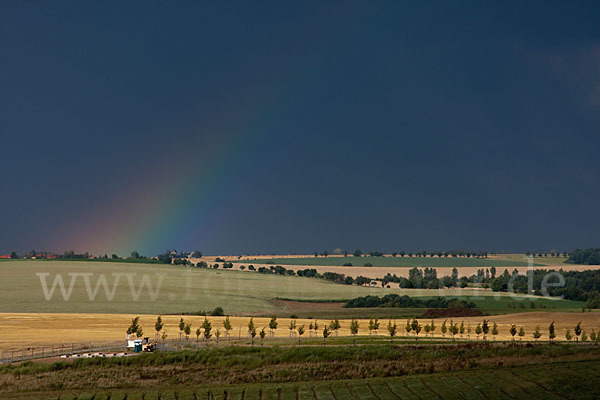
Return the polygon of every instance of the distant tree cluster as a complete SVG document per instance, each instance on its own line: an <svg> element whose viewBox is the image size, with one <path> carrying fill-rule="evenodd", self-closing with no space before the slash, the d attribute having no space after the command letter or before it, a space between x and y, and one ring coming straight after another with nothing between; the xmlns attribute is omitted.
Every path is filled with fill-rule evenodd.
<svg viewBox="0 0 600 400"><path fill-rule="evenodd" d="M354 298L344 305L345 308L370 308L375 307L398 308L477 308L474 303L454 298L439 297L430 299L423 300L416 298L412 298L405 295L401 296L396 294L389 294L382 297L369 295L369 296Z"/></svg>
<svg viewBox="0 0 600 400"><path fill-rule="evenodd" d="M423 250L418 252L394 251L390 253L392 257L400 256L401 257L441 257L460 257L487 258L489 253L488 251L468 251L462 250L438 251L429 251ZM370 251L367 253L363 253L362 249L357 249L352 252L353 257L361 257L364 255L371 257L385 257L385 253L381 251ZM326 257L330 254L326 251L320 253L318 252L313 253L315 257L321 256ZM335 254L343 254L346 258L348 255L348 251L336 249Z"/></svg>
<svg viewBox="0 0 600 400"><path fill-rule="evenodd" d="M565 299L579 301L587 301L586 307L591 308L600 308L600 270L574 271L561 271L560 273L564 280L564 285L555 288L549 285L559 283L559 276L548 275L553 271L538 269L532 271L528 271L526 275L518 275L516 269L511 275L506 269L502 275L494 279L484 279L483 282L488 282L493 291L507 291L509 282L512 278L512 289L517 293L528 293L530 276L533 284L532 288L535 294L542 294L542 285L545 279L548 286L546 290L550 296L563 296ZM513 278L513 274L518 276Z"/></svg>
<svg viewBox="0 0 600 400"><path fill-rule="evenodd" d="M565 262L570 264L593 265L600 265L600 248L590 248L586 249L577 249L573 251Z"/></svg>
<svg viewBox="0 0 600 400"><path fill-rule="evenodd" d="M399 277L395 275L388 274L381 279L382 283L384 286L391 282L398 283L401 288L412 288L435 289L445 287L454 287L459 286L458 270L453 268L451 276L445 276L441 278L438 278L437 273L437 269L428 267L421 269L414 267L409 270L409 278Z"/></svg>
<svg viewBox="0 0 600 400"><path fill-rule="evenodd" d="M551 257L560 257L562 253L563 258L564 257L568 257L570 253L566 252L561 253L554 250L549 252L530 251L526 251L525 254L527 256L544 258Z"/></svg>
<svg viewBox="0 0 600 400"><path fill-rule="evenodd" d="M309 268L296 271L280 266L271 266L269 267L259 267L258 270L259 273L269 274L286 275L292 276L296 275L302 277L309 277L322 279L336 283L350 285L366 285L370 283L372 279L360 276L355 278L338 273L328 272L319 273L315 268Z"/></svg>

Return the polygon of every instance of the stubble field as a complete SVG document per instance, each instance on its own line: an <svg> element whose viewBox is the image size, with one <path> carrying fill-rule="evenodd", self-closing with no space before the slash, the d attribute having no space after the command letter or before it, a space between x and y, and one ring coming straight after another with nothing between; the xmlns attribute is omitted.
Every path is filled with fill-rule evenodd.
<svg viewBox="0 0 600 400"><path fill-rule="evenodd" d="M75 343L82 343L125 340L127 328L136 314L58 314L36 313L1 313L0 318L0 335L3 339L0 345L0 350L7 351L17 349ZM554 320L558 340L564 340L565 329L573 329L578 322L582 322L582 328L589 334L591 330L600 331L600 312L575 313L553 312L531 312L526 313L500 315L485 317L464 317L454 318L455 323L464 322L466 328L471 327L470 338L465 331L462 339L476 340L475 328L484 318L489 321L490 328L494 321L498 324L499 334L496 340L511 340L509 329L512 323L524 327L526 334L523 340L533 340L532 334L536 326L540 326L543 337L539 340L547 340L548 326ZM232 324L231 339L248 340L248 327L249 317L229 317ZM179 339L179 330L178 326L181 316L162 315L168 339ZM307 331L303 340L311 339L308 332L309 324L317 322L320 328L318 334L312 336L321 338L322 329L331 320L299 318L295 319L297 326L304 325ZM155 337L154 325L157 315L140 315L140 324L144 331L144 336ZM275 331L275 338L290 338L289 326L291 318L278 318L278 327ZM192 332L202 325L204 316L183 316L186 322L192 324ZM350 336L350 319L341 319L338 336ZM213 326L213 333L218 327L224 335L223 321L226 317L207 317ZM253 319L258 332L264 327L268 333L269 318L257 317ZM369 335L368 326L369 319L359 319L359 336ZM450 334L442 336L441 325L444 319L435 319L436 329L434 337L450 339ZM398 326L398 336L406 335L404 329L407 319L394 319ZM386 336L388 319L382 319L378 336ZM421 324L431 323L429 319L420 319ZM194 332L189 341L196 341Z"/></svg>

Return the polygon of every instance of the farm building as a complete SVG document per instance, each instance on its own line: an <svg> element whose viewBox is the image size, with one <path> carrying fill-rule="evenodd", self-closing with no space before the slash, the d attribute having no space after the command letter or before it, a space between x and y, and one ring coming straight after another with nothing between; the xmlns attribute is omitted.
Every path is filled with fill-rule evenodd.
<svg viewBox="0 0 600 400"><path fill-rule="evenodd" d="M9 254L3 254L5 255L0 255L0 259L10 259L11 257L11 255Z"/></svg>

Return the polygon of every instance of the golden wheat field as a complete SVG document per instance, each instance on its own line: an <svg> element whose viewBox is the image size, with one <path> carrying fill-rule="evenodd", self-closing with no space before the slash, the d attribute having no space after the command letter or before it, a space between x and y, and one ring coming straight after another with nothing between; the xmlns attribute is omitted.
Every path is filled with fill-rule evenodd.
<svg viewBox="0 0 600 400"><path fill-rule="evenodd" d="M65 344L125 340L127 328L135 315L123 314L65 314L33 313L0 313L0 351ZM563 340L566 328L573 330L576 324L581 321L583 329L588 333L593 329L598 332L600 328L600 312L572 313L550 312L529 312L486 317L490 322L490 328L494 321L498 324L499 334L497 339L502 340L510 339L509 328L514 323L519 327L523 326L526 333L524 340L532 340L532 334L536 326L540 326L542 336L541 340L547 339L547 326L555 320L557 340ZM233 338L247 338L248 317L229 317L233 327L231 334ZM179 338L179 330L178 326L181 316L162 316L169 340ZM145 336L155 337L154 325L157 315L141 315L140 322ZM279 318L275 336L282 338L289 337L290 318ZM472 330L471 339L475 339L475 327L484 317L455 318L456 323L464 322L466 328L470 326ZM195 332L205 319L201 316L184 316L185 321L192 324L192 336L191 340L195 340ZM208 317L213 327L213 332L218 328L223 332L223 322L226 317ZM341 327L339 336L350 336L350 320L340 320ZM268 331L269 318L253 318L258 331L264 327ZM368 335L368 320L359 320L359 335ZM398 335L405 335L406 320L396 320L398 327ZM442 319L436 319L435 337L441 337ZM379 335L387 335L387 320L381 320ZM316 320L306 319L296 319L297 326L304 325L308 329L309 324ZM318 320L320 331L330 321ZM420 320L421 324L429 323L429 320Z"/></svg>

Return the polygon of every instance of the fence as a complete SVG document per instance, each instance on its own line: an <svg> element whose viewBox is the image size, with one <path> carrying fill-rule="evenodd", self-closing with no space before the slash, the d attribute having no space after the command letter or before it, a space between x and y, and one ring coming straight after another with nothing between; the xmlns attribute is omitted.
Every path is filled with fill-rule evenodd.
<svg viewBox="0 0 600 400"><path fill-rule="evenodd" d="M105 342L77 343L34 347L25 349L9 350L5 350L0 353L0 363L7 363L46 358L74 355L91 352L106 352L117 349L122 352L126 346L126 341L107 341Z"/></svg>

